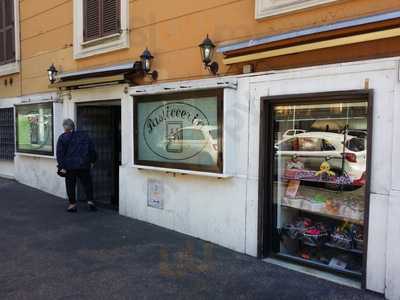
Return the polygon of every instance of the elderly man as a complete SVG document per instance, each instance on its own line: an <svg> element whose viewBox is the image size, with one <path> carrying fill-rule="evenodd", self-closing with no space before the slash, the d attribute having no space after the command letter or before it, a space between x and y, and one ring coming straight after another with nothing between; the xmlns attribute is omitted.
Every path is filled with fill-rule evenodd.
<svg viewBox="0 0 400 300"><path fill-rule="evenodd" d="M89 210L95 211L96 207L93 202L93 188L90 170L96 160L97 156L93 143L89 136L84 132L80 131L75 131L75 123L70 119L63 120L64 133L59 138L57 144L57 150L58 172L60 176L65 177L66 188L69 202L70 203L67 209L68 212L77 212L76 191L76 184L78 178L84 187L87 202Z"/></svg>

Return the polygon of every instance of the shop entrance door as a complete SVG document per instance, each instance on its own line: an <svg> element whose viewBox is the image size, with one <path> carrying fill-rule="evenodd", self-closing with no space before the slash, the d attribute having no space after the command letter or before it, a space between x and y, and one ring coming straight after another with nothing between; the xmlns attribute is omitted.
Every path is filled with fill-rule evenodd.
<svg viewBox="0 0 400 300"><path fill-rule="evenodd" d="M265 97L262 102L264 114L262 129L262 183L260 183L261 196L264 201L263 234L263 255L305 265L342 276L364 279L366 265L369 197L369 180L371 140L371 122L372 100L368 91L357 92L329 93L291 96Z"/></svg>
<svg viewBox="0 0 400 300"><path fill-rule="evenodd" d="M119 197L118 193L119 189L119 168L121 161L121 109L119 101L111 102L83 104L78 105L77 110L77 126L78 130L86 131L93 141L98 155L98 159L92 171L92 175L94 192L94 200L98 206L109 208L116 210L118 209ZM85 198L83 188L78 184L78 199L83 201Z"/></svg>

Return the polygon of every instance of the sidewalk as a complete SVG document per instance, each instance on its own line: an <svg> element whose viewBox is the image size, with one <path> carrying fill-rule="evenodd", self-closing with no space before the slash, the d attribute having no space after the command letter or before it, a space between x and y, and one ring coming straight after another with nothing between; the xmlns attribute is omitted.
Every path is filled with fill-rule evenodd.
<svg viewBox="0 0 400 300"><path fill-rule="evenodd" d="M83 206L77 214L66 214L65 209L67 203L58 198L11 181L0 179L0 299L194 299L324 299L383 299L377 296L362 291L341 286L269 264L193 238L138 221L122 217L113 212L104 210L94 213L87 212Z"/></svg>

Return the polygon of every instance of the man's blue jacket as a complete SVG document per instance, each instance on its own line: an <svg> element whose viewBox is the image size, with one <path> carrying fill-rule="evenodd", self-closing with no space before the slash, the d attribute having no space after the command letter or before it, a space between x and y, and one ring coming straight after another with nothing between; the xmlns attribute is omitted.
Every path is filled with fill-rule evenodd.
<svg viewBox="0 0 400 300"><path fill-rule="evenodd" d="M93 142L90 138L85 132L81 131L65 132L59 138L57 144L57 148L56 152L57 156L58 166L59 169L72 170L85 170L90 169L91 163L95 163L97 156Z"/></svg>

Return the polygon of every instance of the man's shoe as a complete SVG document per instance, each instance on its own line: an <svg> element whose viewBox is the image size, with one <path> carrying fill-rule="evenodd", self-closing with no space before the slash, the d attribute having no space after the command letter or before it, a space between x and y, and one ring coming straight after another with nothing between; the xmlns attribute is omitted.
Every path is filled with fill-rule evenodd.
<svg viewBox="0 0 400 300"><path fill-rule="evenodd" d="M72 213L76 213L77 211L77 207L75 204L75 206L67 208L67 212Z"/></svg>
<svg viewBox="0 0 400 300"><path fill-rule="evenodd" d="M93 202L89 201L88 204L88 209L93 212L98 210L97 209L97 208Z"/></svg>

